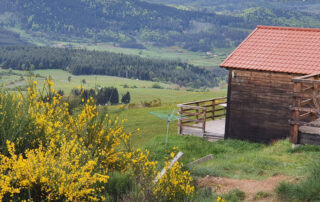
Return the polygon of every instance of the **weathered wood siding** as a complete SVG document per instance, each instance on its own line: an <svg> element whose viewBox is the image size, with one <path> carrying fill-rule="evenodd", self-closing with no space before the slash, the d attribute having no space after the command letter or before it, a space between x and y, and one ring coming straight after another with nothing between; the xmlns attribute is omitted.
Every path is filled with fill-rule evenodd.
<svg viewBox="0 0 320 202"><path fill-rule="evenodd" d="M230 73L229 88L228 112L227 131L226 138L231 138L236 139L247 140L255 142L270 142L273 140L289 137L290 126L288 122L291 114L289 107L292 103L292 98L293 84L290 79L300 75L293 74L246 70L235 70L229 69Z"/></svg>

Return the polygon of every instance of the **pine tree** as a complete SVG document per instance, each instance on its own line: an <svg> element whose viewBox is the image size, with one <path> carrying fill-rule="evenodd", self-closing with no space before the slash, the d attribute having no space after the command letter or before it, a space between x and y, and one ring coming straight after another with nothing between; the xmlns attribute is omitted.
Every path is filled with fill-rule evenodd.
<svg viewBox="0 0 320 202"><path fill-rule="evenodd" d="M121 103L126 104L130 103L130 98L131 100L130 93L129 92L125 92L127 93L123 95L121 99Z"/></svg>

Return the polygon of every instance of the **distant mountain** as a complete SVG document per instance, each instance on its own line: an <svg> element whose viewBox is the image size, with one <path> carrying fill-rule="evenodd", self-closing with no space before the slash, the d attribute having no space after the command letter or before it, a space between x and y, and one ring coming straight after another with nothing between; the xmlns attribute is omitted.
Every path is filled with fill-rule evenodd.
<svg viewBox="0 0 320 202"><path fill-rule="evenodd" d="M315 14L305 13L293 10L289 12L283 9L255 7L250 7L240 12L224 14L217 14L208 10L196 10L180 9L170 6L155 4L137 0L27 0L0 0L0 25L3 29L12 28L19 29L30 35L50 40L71 41L87 41L92 43L103 42L112 42L122 47L142 49L146 46L176 46L193 51L210 51L216 48L229 48L234 47L240 43L257 24L272 25L315 27L320 27L320 17ZM215 4L220 1L220 6L238 5L249 5L250 1L220 0L215 1L199 0L199 2ZM258 0L254 0L251 6L258 6ZM182 2L197 2L189 0L178 0ZM268 1L260 0L266 3Z"/></svg>
<svg viewBox="0 0 320 202"><path fill-rule="evenodd" d="M217 12L240 12L247 9L254 7L274 8L279 9L292 10L308 12L316 13L320 14L320 9L319 11L320 3L318 0L195 0L197 1L191 0L145 0L149 2L164 4L180 6L186 6L190 8L202 9L207 10L213 10Z"/></svg>

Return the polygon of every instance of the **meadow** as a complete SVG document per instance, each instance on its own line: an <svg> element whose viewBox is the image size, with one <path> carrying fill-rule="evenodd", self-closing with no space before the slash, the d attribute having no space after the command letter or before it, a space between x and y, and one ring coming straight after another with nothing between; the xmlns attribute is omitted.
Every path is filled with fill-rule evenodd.
<svg viewBox="0 0 320 202"><path fill-rule="evenodd" d="M68 47L100 51L107 51L116 53L120 53L139 56L148 58L161 59L177 60L198 66L208 68L217 68L222 62L232 51L235 47L227 48L215 48L213 52L212 50L210 56L205 52L195 52L186 50L181 48L177 46L165 47L155 47L146 45L146 49L123 48L123 47L116 46L112 43L95 43L89 40L83 41L81 43L81 39L75 38L74 39L70 38L66 41L46 40L40 37L30 35L24 31L17 27L8 29L20 34L21 39L22 39L38 46Z"/></svg>
<svg viewBox="0 0 320 202"><path fill-rule="evenodd" d="M165 143L165 138L167 122L149 113L154 112L165 114L170 114L173 110L177 110L176 104L178 103L224 96L226 95L226 89L212 89L208 92L197 92L187 91L165 83L158 83L163 89L152 88L154 82L135 80L104 76L73 76L64 71L58 70L37 70L33 73L39 77L33 77L38 83L37 88L41 90L46 77L50 76L54 84L54 88L58 90L62 88L67 96L72 88L77 88L80 84L85 88L89 88L109 86L117 87L121 93L130 92L132 98L131 103L135 103L134 108L127 105L105 106L98 106L98 111L109 114L114 120L116 116L121 120L128 120L123 123L125 133L132 133L130 140L132 147L146 149L150 151L150 159L154 161L158 161L157 170L161 169L164 165L166 160L172 149L175 147L177 151L182 151L185 155L179 160L184 164L184 168L190 171L194 179L199 179L208 175L213 176L225 177L235 179L245 179L264 180L274 176L282 175L287 176L297 184L302 183L303 184L295 187L291 184L287 184L283 183L275 192L269 193L268 197L276 199L279 197L284 201L299 201L300 194L289 196L294 189L298 194L300 190L305 190L307 185L309 190L319 190L318 183L314 182L308 183L309 170L314 167L313 164L318 158L320 153L320 147L307 145L294 149L292 149L288 139L284 140L280 140L268 145L235 140L229 140L213 142L209 142L202 138L187 136L181 136L177 134L177 130L176 121L170 123L169 138L168 147ZM17 75L2 75L1 82L11 85L10 82L16 83L25 72L17 71L12 71ZM218 196L217 194L202 193L202 189L198 189L196 198L193 201L209 201L216 200ZM239 201L244 200L243 195L239 192L231 192L221 196L232 201ZM213 154L213 160L188 167L188 163L209 154ZM161 105L154 107L144 107L139 104L144 101L150 101L157 98L161 99ZM304 191L306 199L310 199L310 195L314 196L313 192L308 192ZM9 70L0 70L0 73L6 72ZM81 82L83 79L87 80L85 84ZM68 81L68 76L71 76L71 82Z"/></svg>
<svg viewBox="0 0 320 202"><path fill-rule="evenodd" d="M84 88L109 87L112 86L118 88L120 95L129 91L131 95L131 103L139 103L142 101L150 101L156 99L160 99L162 103L170 104L174 104L178 103L212 98L212 96L221 96L226 94L226 89L206 89L210 92L192 92L197 89L191 89L181 88L176 85L157 82L146 81L122 78L109 76L91 75L74 76L67 72L62 70L37 70L33 71L34 75L38 75L38 77L34 76L32 78L28 78L27 72L21 71L11 70L11 72L21 75L24 75L24 80L33 79L39 83L38 88L40 89L46 78L50 76L55 84L55 90L63 90L66 95L69 95L71 90L80 86ZM9 75L3 75L0 81L0 85L10 85L16 82L16 80L21 77L16 75L11 74ZM153 88L153 84L159 84L160 88ZM0 72L8 72L9 70L0 70ZM69 76L71 77L71 82L67 81ZM85 79L85 84L81 82ZM18 83L22 85L27 83Z"/></svg>

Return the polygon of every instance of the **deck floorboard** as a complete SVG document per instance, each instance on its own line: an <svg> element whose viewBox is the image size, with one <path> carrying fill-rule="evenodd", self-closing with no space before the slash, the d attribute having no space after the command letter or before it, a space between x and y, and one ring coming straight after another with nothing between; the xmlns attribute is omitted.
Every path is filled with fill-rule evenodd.
<svg viewBox="0 0 320 202"><path fill-rule="evenodd" d="M224 139L225 131L225 118L221 119L220 119L208 121L206 123L206 129L204 134L202 130L202 129L193 128L185 127L185 125L182 129L182 134L195 136L207 138L210 141L214 141L222 139ZM200 122L199 124L194 124L194 126L201 126Z"/></svg>

